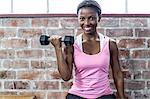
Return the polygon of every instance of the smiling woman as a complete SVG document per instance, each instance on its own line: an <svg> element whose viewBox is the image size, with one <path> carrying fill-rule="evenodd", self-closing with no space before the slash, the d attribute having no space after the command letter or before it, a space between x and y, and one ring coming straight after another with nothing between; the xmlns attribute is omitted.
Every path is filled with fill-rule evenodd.
<svg viewBox="0 0 150 99"><path fill-rule="evenodd" d="M3 14L75 14L76 12L76 6L83 0L1 0L0 3L0 13ZM148 0L97 0L97 1L102 7L103 14L139 14L149 14L150 11L149 6L150 1ZM113 2L113 6L112 4Z"/></svg>
<svg viewBox="0 0 150 99"><path fill-rule="evenodd" d="M57 34L55 35L51 35L50 40L51 44L54 46L56 54L58 68L59 74L60 72L61 77L64 81L68 81L72 79L72 77L74 78L73 83L67 94L66 99L119 99L127 99L124 92L124 86L123 73L120 66L119 62L118 53L118 48L116 42L103 34L98 32L97 27L101 19L101 9L100 4L93 0L84 0L77 6L77 10L76 10L80 27L83 31L78 35L76 37L74 44L67 46L63 47L61 43L61 36ZM117 95L115 96L110 86L109 77L108 79L109 71L109 66L111 66L112 70L112 74L114 79L114 83L117 90ZM75 75L73 75L73 70L75 73ZM118 98L115 97L117 96Z"/></svg>

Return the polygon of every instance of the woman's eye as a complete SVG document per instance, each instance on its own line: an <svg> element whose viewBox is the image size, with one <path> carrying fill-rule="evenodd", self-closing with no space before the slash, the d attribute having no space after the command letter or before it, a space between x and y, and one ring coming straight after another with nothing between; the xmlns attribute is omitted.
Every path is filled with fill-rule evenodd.
<svg viewBox="0 0 150 99"><path fill-rule="evenodd" d="M86 18L82 17L81 16L80 21L84 21L84 19Z"/></svg>
<svg viewBox="0 0 150 99"><path fill-rule="evenodd" d="M94 20L95 18L94 17L90 17L90 20Z"/></svg>

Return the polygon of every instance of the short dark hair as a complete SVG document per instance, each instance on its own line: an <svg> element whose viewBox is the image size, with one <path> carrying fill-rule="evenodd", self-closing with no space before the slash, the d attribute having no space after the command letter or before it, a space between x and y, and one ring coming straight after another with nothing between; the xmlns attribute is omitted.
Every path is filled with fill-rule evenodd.
<svg viewBox="0 0 150 99"><path fill-rule="evenodd" d="M98 13L99 16L101 16L101 8L99 4L94 0L85 0L83 1L78 5L77 10L77 16L79 11L79 10L84 7L91 7L95 9Z"/></svg>

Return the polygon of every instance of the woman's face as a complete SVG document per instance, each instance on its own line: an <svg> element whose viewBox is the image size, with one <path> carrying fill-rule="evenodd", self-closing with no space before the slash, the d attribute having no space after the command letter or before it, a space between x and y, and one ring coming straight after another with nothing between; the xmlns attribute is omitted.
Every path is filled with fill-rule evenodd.
<svg viewBox="0 0 150 99"><path fill-rule="evenodd" d="M85 33L89 34L96 33L96 30L97 24L99 21L98 13L92 8L88 7L84 7L80 9L78 15L78 20L80 25L84 32Z"/></svg>

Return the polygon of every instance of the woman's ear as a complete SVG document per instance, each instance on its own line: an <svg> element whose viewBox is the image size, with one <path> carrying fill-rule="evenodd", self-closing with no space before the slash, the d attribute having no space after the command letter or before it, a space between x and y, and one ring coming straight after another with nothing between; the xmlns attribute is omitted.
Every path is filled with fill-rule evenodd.
<svg viewBox="0 0 150 99"><path fill-rule="evenodd" d="M101 16L98 17L98 22L100 22L101 18Z"/></svg>

